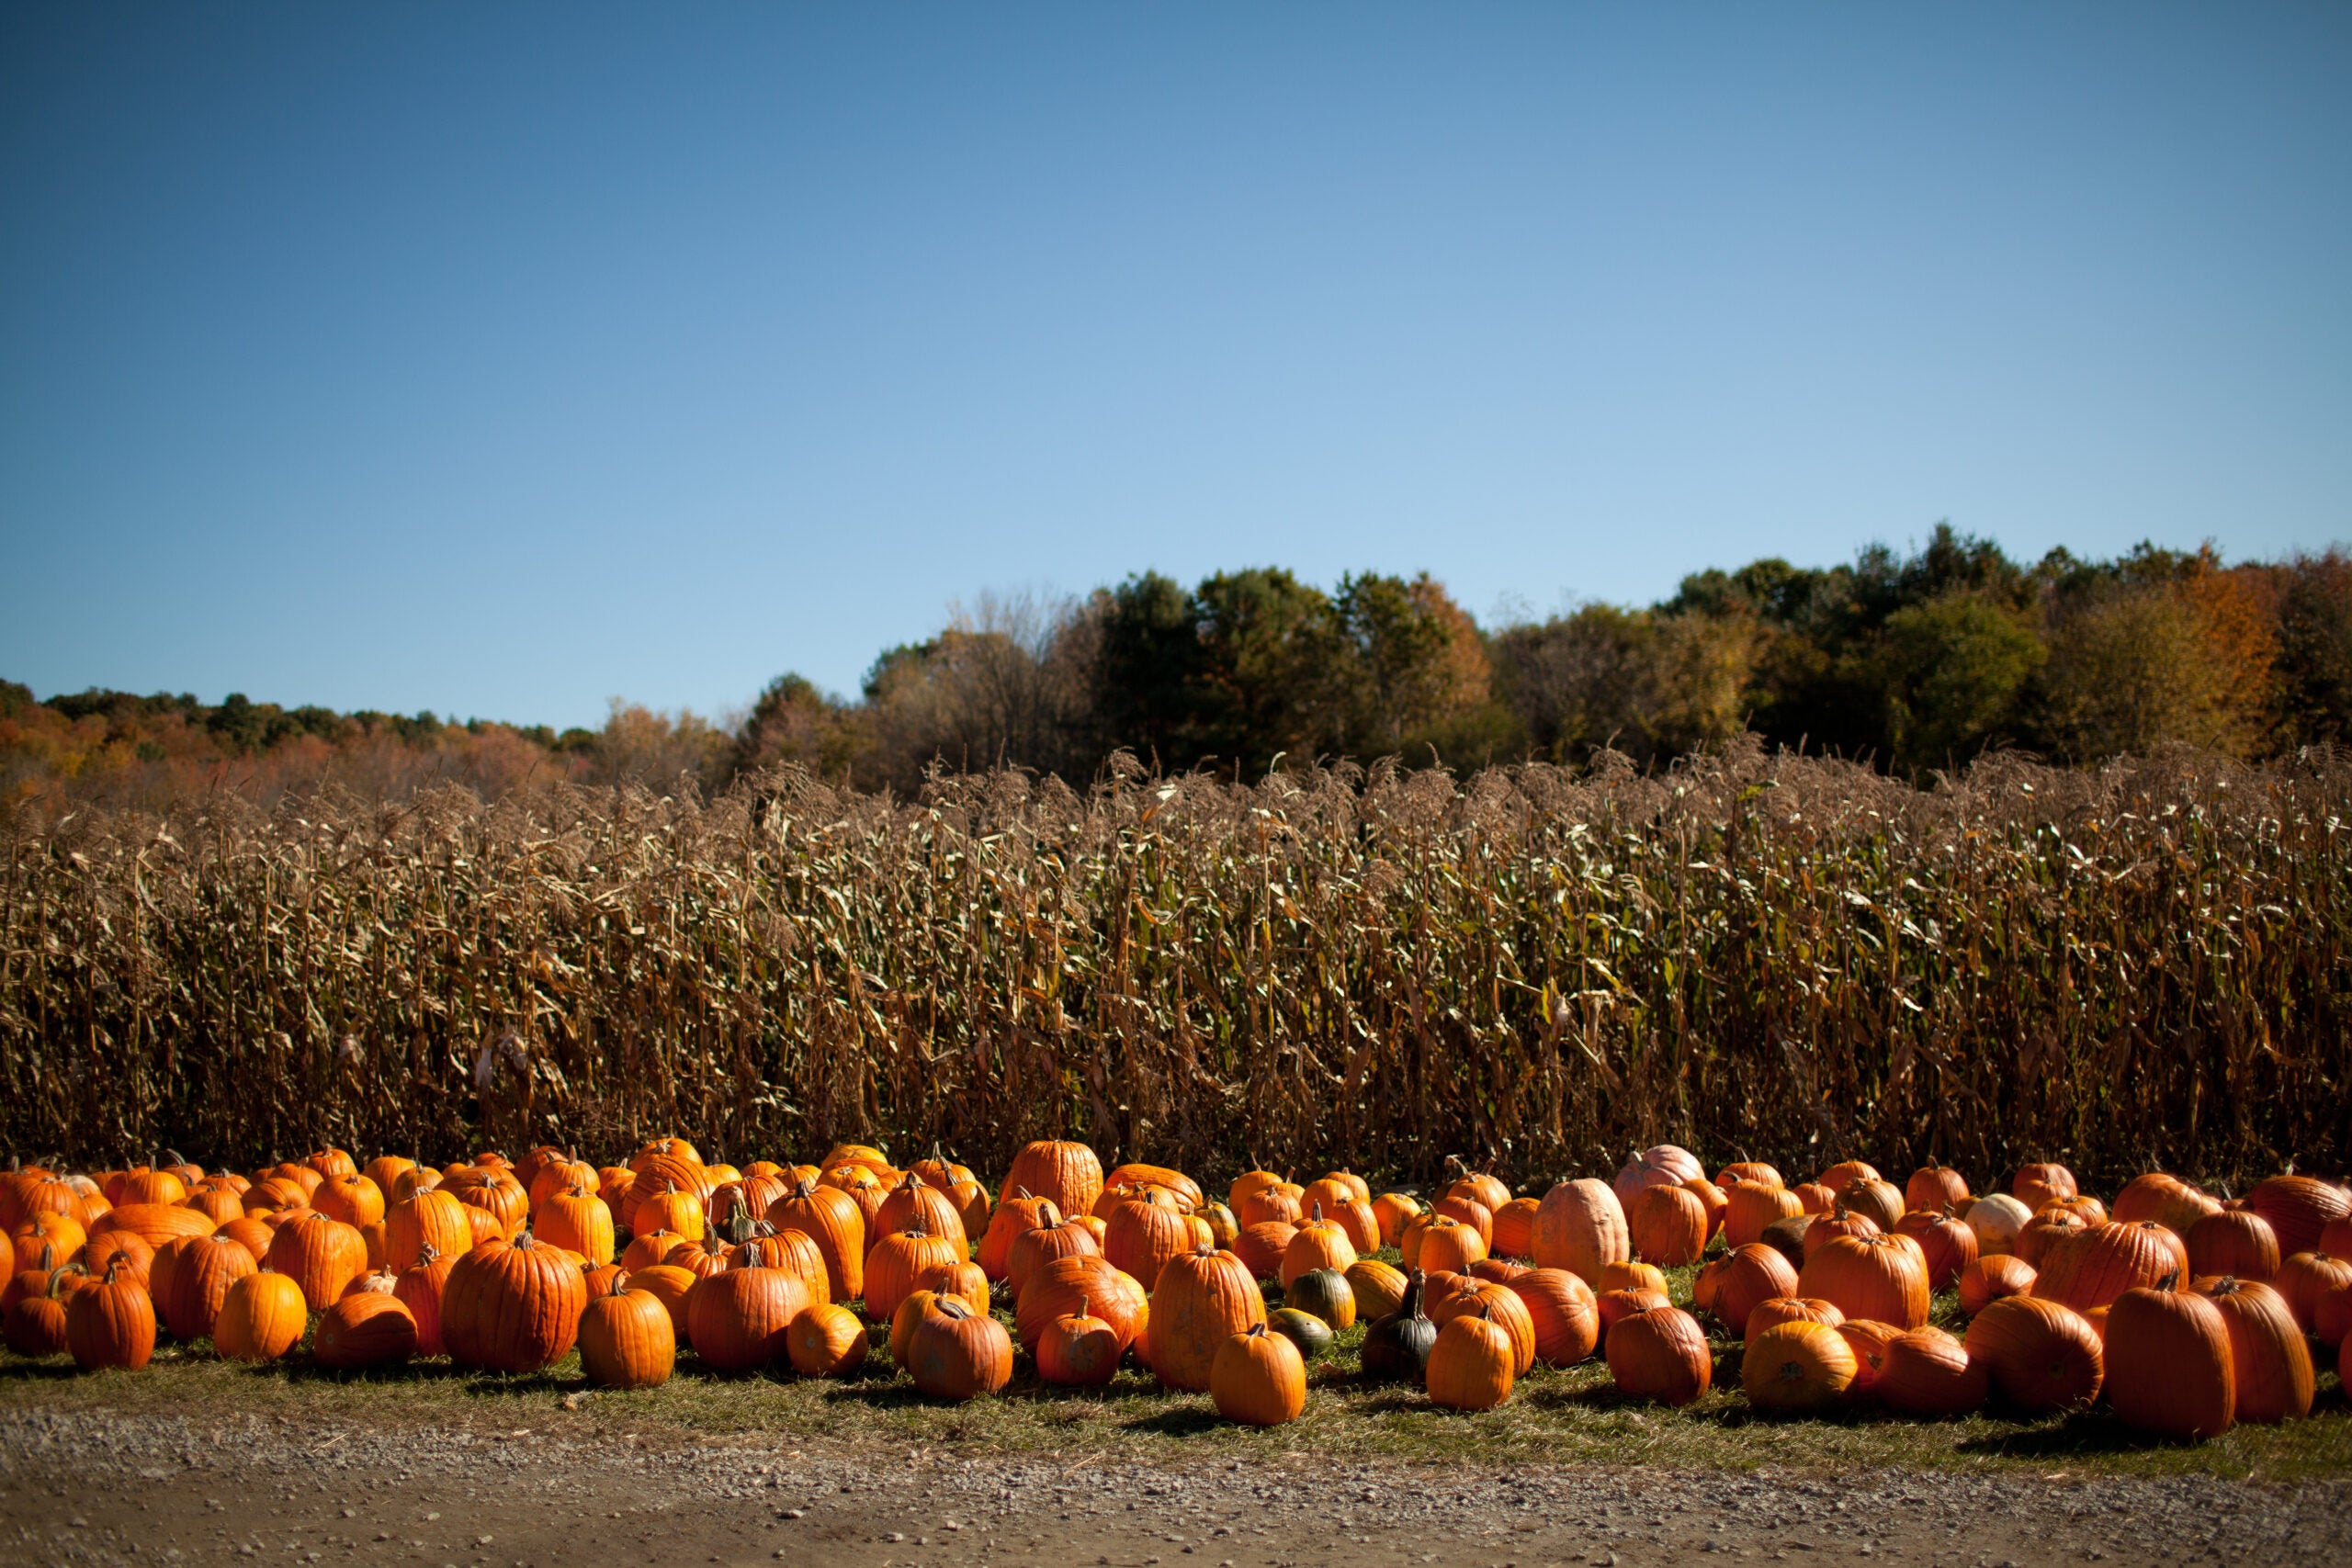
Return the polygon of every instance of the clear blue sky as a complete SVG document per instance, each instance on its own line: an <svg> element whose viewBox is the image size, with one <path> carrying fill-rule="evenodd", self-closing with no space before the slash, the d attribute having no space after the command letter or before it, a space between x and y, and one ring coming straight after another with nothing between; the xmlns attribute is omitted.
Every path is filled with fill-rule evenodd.
<svg viewBox="0 0 2352 1568"><path fill-rule="evenodd" d="M1482 619L1502 601L1654 600L1688 570L1772 554L1823 564L1951 520L2023 556L2214 539L2234 559L2352 537L2352 5L1791 4L1716 6L9 6L0 19L0 672L47 694L94 685L592 724L607 696L722 709L788 668L847 691L879 648L929 632L956 596L1276 563L1327 584L1346 570L1432 570Z"/></svg>

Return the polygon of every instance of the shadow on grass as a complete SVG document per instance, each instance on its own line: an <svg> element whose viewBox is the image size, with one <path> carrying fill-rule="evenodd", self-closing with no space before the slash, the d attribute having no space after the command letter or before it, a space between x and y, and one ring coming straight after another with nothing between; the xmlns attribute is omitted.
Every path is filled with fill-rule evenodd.
<svg viewBox="0 0 2352 1568"><path fill-rule="evenodd" d="M0 1364L0 1379L19 1382L65 1381L81 1375L79 1367L68 1358L62 1356L34 1360L26 1359L12 1355L7 1361Z"/></svg>
<svg viewBox="0 0 2352 1568"><path fill-rule="evenodd" d="M1955 1451L1965 1454L2027 1460L2132 1454L2163 1450L2191 1450L2202 1446L2194 1440L2171 1438L2136 1430L2108 1415L2075 1415L2057 1423L1971 1438L1955 1445Z"/></svg>

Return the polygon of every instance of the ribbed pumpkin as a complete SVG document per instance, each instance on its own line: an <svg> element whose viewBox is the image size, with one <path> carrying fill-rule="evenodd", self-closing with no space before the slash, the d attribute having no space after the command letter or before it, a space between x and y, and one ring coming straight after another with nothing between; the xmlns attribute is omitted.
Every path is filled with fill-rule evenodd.
<svg viewBox="0 0 2352 1568"><path fill-rule="evenodd" d="M904 1230L881 1235L865 1258L865 1303L869 1314L879 1319L891 1316L924 1270L934 1266L963 1261L965 1254L961 1244L931 1232L924 1218L917 1214L908 1220Z"/></svg>
<svg viewBox="0 0 2352 1568"><path fill-rule="evenodd" d="M1804 1206L1794 1194L1777 1183L1768 1185L1759 1181L1735 1180L1726 1187L1726 1212L1722 1230L1728 1247L1735 1248L1762 1241L1765 1229L1774 1222L1802 1214Z"/></svg>
<svg viewBox="0 0 2352 1568"><path fill-rule="evenodd" d="M63 1353L67 1348L67 1297L88 1280L77 1264L42 1272L40 1283L18 1292L0 1312L0 1340L17 1354L40 1359ZM28 1281L32 1271L24 1271L16 1278Z"/></svg>
<svg viewBox="0 0 2352 1568"><path fill-rule="evenodd" d="M2016 1172L2011 1186L2011 1195L2025 1205L2030 1213L2055 1199L2069 1199L2077 1195L2079 1189L2074 1175L2064 1166L2046 1162L2023 1164Z"/></svg>
<svg viewBox="0 0 2352 1568"><path fill-rule="evenodd" d="M2246 1197L2246 1206L2271 1224L2283 1257L2318 1249L2322 1232L2329 1223L2352 1216L2352 1191L2310 1177L2282 1174L2264 1179Z"/></svg>
<svg viewBox="0 0 2352 1568"><path fill-rule="evenodd" d="M1365 1258L1350 1267L1344 1273L1354 1296L1358 1319L1369 1323L1396 1311L1402 1302L1407 1283L1405 1272L1380 1259Z"/></svg>
<svg viewBox="0 0 2352 1568"><path fill-rule="evenodd" d="M640 1224L637 1211L650 1199L674 1191L691 1195L700 1206L712 1190L706 1166L689 1146L677 1140L665 1140L671 1146L649 1155L642 1151L632 1161L633 1178L623 1194L617 1218L634 1235L654 1228L677 1228L650 1221Z"/></svg>
<svg viewBox="0 0 2352 1568"><path fill-rule="evenodd" d="M985 1274L975 1262L936 1263L922 1270L915 1279L914 1285L917 1290L926 1290L939 1295L954 1295L965 1301L975 1312L985 1314L990 1311L992 1292ZM823 1277L820 1269L816 1276L820 1286Z"/></svg>
<svg viewBox="0 0 2352 1568"><path fill-rule="evenodd" d="M119 1258L127 1278L152 1291L150 1272L156 1251L139 1236L130 1232L102 1232L89 1240L74 1258L93 1279L103 1278L109 1265ZM185 1237L174 1240L195 1239Z"/></svg>
<svg viewBox="0 0 2352 1568"><path fill-rule="evenodd" d="M464 1205L489 1215L495 1222L502 1236L511 1242L528 1223L528 1194L512 1176L495 1168L475 1167L449 1178L437 1190L448 1192Z"/></svg>
<svg viewBox="0 0 2352 1568"><path fill-rule="evenodd" d="M1481 1296L1474 1308L1461 1312L1440 1324L1424 1371L1425 1386L1433 1404L1471 1413L1494 1408L1509 1398L1519 1367L1516 1334L1499 1319L1497 1298ZM1525 1310L1506 1290L1502 1294L1523 1314Z"/></svg>
<svg viewBox="0 0 2352 1568"><path fill-rule="evenodd" d="M1395 1192L1385 1192L1373 1199L1370 1204L1379 1232L1381 1247L1398 1247L1407 1224L1424 1212L1421 1204L1411 1195Z"/></svg>
<svg viewBox="0 0 2352 1568"><path fill-rule="evenodd" d="M93 1217L87 1227L85 1240L95 1240L112 1233L129 1232L139 1236L152 1250L178 1236L208 1235L216 1227L213 1221L202 1212L178 1204L132 1203L119 1206Z"/></svg>
<svg viewBox="0 0 2352 1568"><path fill-rule="evenodd" d="M1870 1218L1883 1231L1893 1231L1905 1211L1900 1190L1883 1179L1872 1178L1854 1182L1839 1192L1838 1199L1849 1212Z"/></svg>
<svg viewBox="0 0 2352 1568"><path fill-rule="evenodd" d="M1917 1247L1904 1237L1847 1235L1834 1239L1810 1255L1799 1275L1798 1294L1830 1301L1849 1318L1873 1318L1908 1330L1927 1324L1930 1299L1925 1265Z"/></svg>
<svg viewBox="0 0 2352 1568"><path fill-rule="evenodd" d="M772 1202L764 1217L780 1232L797 1232L808 1236L817 1246L828 1275L828 1296L835 1303L857 1300L865 1291L865 1225L863 1213L854 1198L839 1190L801 1179L791 1193ZM988 1246L984 1241L980 1255L983 1267L987 1267Z"/></svg>
<svg viewBox="0 0 2352 1568"><path fill-rule="evenodd" d="M441 1332L441 1307L449 1274L453 1271L458 1255L440 1255L428 1244L417 1261L400 1272L393 1293L409 1310L418 1327L418 1354L435 1357L447 1353Z"/></svg>
<svg viewBox="0 0 2352 1568"><path fill-rule="evenodd" d="M66 1345L77 1364L85 1371L104 1368L141 1369L149 1363L154 1345L157 1326L152 1301L144 1288L130 1277L126 1264L119 1258L109 1261L104 1272L69 1293L65 1302Z"/></svg>
<svg viewBox="0 0 2352 1568"><path fill-rule="evenodd" d="M1273 1220L1296 1225L1305 1216L1304 1190L1295 1184L1284 1182L1256 1188L1235 1210L1238 1223L1244 1228Z"/></svg>
<svg viewBox="0 0 2352 1568"><path fill-rule="evenodd" d="M1023 1189L1035 1197L1050 1200L1064 1215L1090 1213L1104 1185L1102 1168L1091 1148L1082 1143L1049 1140L1031 1143L1019 1151L1002 1185L1004 1191Z"/></svg>
<svg viewBox="0 0 2352 1568"><path fill-rule="evenodd" d="M2096 1399L2103 1380L2104 1359L2098 1335L2084 1316L2059 1303L2029 1295L2014 1294L1994 1300L1977 1314L1968 1327L1965 1343L1971 1358L1984 1365L1992 1386L2007 1404L2029 1415L2088 1408Z"/></svg>
<svg viewBox="0 0 2352 1568"><path fill-rule="evenodd" d="M1431 1205L1431 1213L1448 1216L1476 1230L1491 1253L1493 1243L1494 1211L1475 1198L1461 1192L1448 1192Z"/></svg>
<svg viewBox="0 0 2352 1568"><path fill-rule="evenodd" d="M2034 1212L2008 1194L1997 1194L1976 1200L1962 1215L1977 1237L1980 1258L2012 1254L2018 1234L2032 1217Z"/></svg>
<svg viewBox="0 0 2352 1568"><path fill-rule="evenodd" d="M1802 1244L1806 1259L1832 1241L1842 1236L1860 1237L1875 1236L1882 1234L1882 1228L1872 1217L1847 1208L1841 1198L1834 1201L1826 1213L1813 1219L1806 1226Z"/></svg>
<svg viewBox="0 0 2352 1568"><path fill-rule="evenodd" d="M1688 1405L1705 1394L1712 1384L1713 1362L1704 1335L1696 1320L1680 1310L1661 1303L1622 1317L1607 1336L1606 1358L1615 1387L1631 1397L1653 1399L1671 1406Z"/></svg>
<svg viewBox="0 0 2352 1568"><path fill-rule="evenodd" d="M870 1340L866 1327L854 1313L838 1304L818 1301L796 1317L786 1331L787 1356L795 1371L804 1376L845 1378L859 1375L869 1357Z"/></svg>
<svg viewBox="0 0 2352 1568"><path fill-rule="evenodd" d="M259 1264L248 1249L233 1239L220 1235L178 1238L165 1244L150 1273L156 1308L165 1327L176 1338L190 1340L209 1337L230 1289L240 1280L256 1271Z"/></svg>
<svg viewBox="0 0 2352 1568"><path fill-rule="evenodd" d="M1097 1387L1107 1385L1116 1374L1123 1347L1117 1332L1105 1321L1090 1315L1062 1315L1046 1325L1034 1349L1039 1378L1047 1383L1063 1386Z"/></svg>
<svg viewBox="0 0 2352 1568"><path fill-rule="evenodd" d="M1010 1278L1010 1256L1013 1242L1032 1229L1056 1226L1065 1222L1061 1209L1049 1199L1040 1199L1023 1190L1008 1188L1002 1201L998 1204L978 1247L976 1258L993 1282L1002 1283Z"/></svg>
<svg viewBox="0 0 2352 1568"><path fill-rule="evenodd" d="M2036 1271L2011 1254L1998 1254L1978 1258L1962 1268L1956 1285L1962 1312L1973 1316L1984 1311L1990 1303L2011 1296L2033 1294Z"/></svg>
<svg viewBox="0 0 2352 1568"><path fill-rule="evenodd" d="M960 1211L945 1191L926 1183L920 1175L910 1172L906 1180L885 1197L876 1215L876 1234L885 1235L908 1229L910 1221L920 1215L928 1235L944 1239L954 1246L959 1258L969 1255L969 1240L964 1229Z"/></svg>
<svg viewBox="0 0 2352 1568"><path fill-rule="evenodd" d="M1279 1282L1286 1289L1301 1275L1318 1269L1343 1271L1358 1260L1358 1253L1346 1234L1338 1224L1324 1217L1317 1203L1286 1246L1278 1270Z"/></svg>
<svg viewBox="0 0 2352 1568"><path fill-rule="evenodd" d="M670 1314L674 1341L681 1344L689 1343L689 1331L685 1314L685 1303L695 1286L701 1282L700 1277L675 1264L662 1264L628 1271L628 1287L653 1296Z"/></svg>
<svg viewBox="0 0 2352 1568"><path fill-rule="evenodd" d="M2053 1205L2040 1212L2018 1231L2013 1245L2013 1255L2038 1271L2045 1269L2050 1253L2061 1241L2092 1228L2079 1213Z"/></svg>
<svg viewBox="0 0 2352 1568"><path fill-rule="evenodd" d="M2164 1288L2132 1287L2112 1300L2104 1334L2105 1392L2118 1416L2131 1427L2173 1438L2207 1438L2224 1431L2233 1424L2235 1397L2233 1364L2227 1325L2215 1303L2192 1292L2175 1289L2168 1280Z"/></svg>
<svg viewBox="0 0 2352 1568"><path fill-rule="evenodd" d="M1441 1330L1455 1317L1474 1314L1484 1317L1504 1331L1511 1343L1513 1374L1523 1375L1532 1369L1536 1359L1536 1333L1532 1314L1524 1302L1506 1286L1473 1278L1461 1278L1451 1281L1447 1288L1431 1292L1427 1311Z"/></svg>
<svg viewBox="0 0 2352 1568"><path fill-rule="evenodd" d="M547 1197L539 1205L535 1233L542 1242L577 1253L594 1266L611 1263L616 1254L614 1221L608 1207L591 1186L576 1182Z"/></svg>
<svg viewBox="0 0 2352 1568"><path fill-rule="evenodd" d="M2195 1220L2182 1237L2192 1273L2198 1277L2231 1277L2241 1280L2267 1282L2277 1275L2283 1257L2276 1235L2267 1221L2251 1210L2221 1210Z"/></svg>
<svg viewBox="0 0 2352 1568"><path fill-rule="evenodd" d="M1304 1411L1306 1391L1305 1360L1290 1340L1261 1323L1229 1337L1217 1349L1211 1364L1209 1391L1216 1408L1227 1420L1258 1427L1278 1426L1295 1419Z"/></svg>
<svg viewBox="0 0 2352 1568"><path fill-rule="evenodd" d="M1636 1152L1618 1172L1611 1186L1630 1219L1632 1206L1639 1191L1653 1186L1678 1186L1694 1178L1704 1178L1704 1168L1689 1151L1673 1145L1662 1145Z"/></svg>
<svg viewBox="0 0 2352 1568"><path fill-rule="evenodd" d="M458 1257L473 1246L471 1228L463 1204L452 1194L432 1188L392 1204L386 1217L388 1260L396 1268L406 1269L419 1260L427 1246L442 1257Z"/></svg>
<svg viewBox="0 0 2352 1568"><path fill-rule="evenodd" d="M1919 1245L1927 1266L1931 1292L1940 1292L1951 1287L1962 1269L1979 1256L1976 1234L1949 1209L1936 1211L1911 1211L1899 1219L1894 1234L1909 1236Z"/></svg>
<svg viewBox="0 0 2352 1568"><path fill-rule="evenodd" d="M1669 1297L1663 1292L1639 1287L1601 1292L1596 1297L1596 1312L1600 1324L1601 1343L1605 1348L1609 1335L1618 1322L1634 1314L1671 1304Z"/></svg>
<svg viewBox="0 0 2352 1568"><path fill-rule="evenodd" d="M1264 1221L1241 1227L1230 1250L1244 1262L1255 1278L1271 1279L1278 1276L1287 1247L1296 1233L1296 1227L1286 1221Z"/></svg>
<svg viewBox="0 0 2352 1568"><path fill-rule="evenodd" d="M1857 1368L1855 1379L1849 1391L1849 1397L1858 1402L1874 1401L1876 1383L1884 1370L1887 1349L1906 1332L1891 1325L1865 1319L1846 1320L1832 1325L1856 1356Z"/></svg>
<svg viewBox="0 0 2352 1568"><path fill-rule="evenodd" d="M397 1280L390 1275L364 1277L322 1313L314 1337L312 1353L319 1366L334 1371L354 1371L401 1363L417 1352L419 1325L406 1305L393 1294Z"/></svg>
<svg viewBox="0 0 2352 1568"><path fill-rule="evenodd" d="M1817 1323L1835 1327L1846 1322L1845 1314L1833 1303L1817 1298L1778 1298L1761 1303L1751 1312L1743 1342L1751 1343L1767 1329L1781 1323L1801 1321Z"/></svg>
<svg viewBox="0 0 2352 1568"><path fill-rule="evenodd" d="M1134 1342L1139 1328L1146 1323L1146 1294L1139 1283L1096 1254L1056 1258L1032 1275L1018 1298L1015 1308L1016 1328L1021 1343L1033 1348L1049 1324L1061 1315L1091 1316L1112 1325L1123 1350Z"/></svg>
<svg viewBox="0 0 2352 1568"><path fill-rule="evenodd" d="M1014 1238L1005 1258L1004 1281L1009 1287L1013 1300L1017 1302L1030 1277L1039 1269L1058 1258L1068 1257L1101 1256L1101 1249L1090 1231L1076 1223L1041 1223ZM1048 1207L1046 1213L1049 1218L1055 1212Z"/></svg>
<svg viewBox="0 0 2352 1568"><path fill-rule="evenodd" d="M2352 1260L2320 1252L2298 1252L2283 1259L2272 1283L2285 1301L2299 1327L2306 1334L2314 1334L2318 1327L2318 1310L2321 1300L2328 1292L2352 1285Z"/></svg>
<svg viewBox="0 0 2352 1568"><path fill-rule="evenodd" d="M2033 1293L2082 1311L2112 1303L2128 1289L2154 1284L2166 1278L2188 1279L2187 1250L2177 1236L2154 1222L2113 1223L2060 1237L2051 1247L2038 1269Z"/></svg>
<svg viewBox="0 0 2352 1568"><path fill-rule="evenodd" d="M213 1324L212 1338L217 1351L226 1359L247 1361L276 1360L297 1344L308 1327L308 1308L300 1287L286 1275L264 1271L249 1274L232 1282Z"/></svg>
<svg viewBox="0 0 2352 1568"><path fill-rule="evenodd" d="M1873 1166L1858 1159L1849 1159L1833 1165L1823 1171L1817 1179L1818 1183L1835 1194L1842 1195L1850 1186L1861 1181L1881 1179L1881 1174Z"/></svg>
<svg viewBox="0 0 2352 1568"><path fill-rule="evenodd" d="M743 1244L729 1267L701 1280L688 1292L685 1303L688 1341L705 1364L723 1372L747 1372L786 1358L787 1332L793 1320L813 1304L808 1284L798 1272L775 1265L772 1242L759 1237Z"/></svg>
<svg viewBox="0 0 2352 1568"><path fill-rule="evenodd" d="M1842 1403L1857 1374L1857 1360L1851 1346L1833 1326L1804 1321L1787 1321L1765 1329L1747 1344L1741 1381L1753 1408L1770 1416L1815 1416Z"/></svg>
<svg viewBox="0 0 2352 1568"><path fill-rule="evenodd" d="M1170 1168L1141 1163L1127 1163L1110 1172L1104 1179L1106 1187L1131 1186L1150 1186L1165 1190L1177 1199L1180 1208L1188 1213L1203 1208L1207 1197L1198 1183L1182 1172Z"/></svg>
<svg viewBox="0 0 2352 1568"><path fill-rule="evenodd" d="M1147 1324L1150 1366L1160 1381L1171 1387L1193 1392L1206 1392L1217 1350L1228 1337L1265 1320L1263 1298L1250 1271L1233 1254L1204 1247L1168 1262L1152 1290Z"/></svg>
<svg viewBox="0 0 2352 1568"><path fill-rule="evenodd" d="M1600 1328L1595 1295L1580 1278L1564 1269L1538 1268L1522 1271L1505 1282L1505 1287L1517 1296L1528 1314L1533 1329L1535 1359L1552 1366L1569 1366L1589 1358L1599 1346Z"/></svg>
<svg viewBox="0 0 2352 1568"><path fill-rule="evenodd" d="M2110 1221L2118 1224L2151 1219L2184 1235L2197 1220L2222 1210L2222 1202L2176 1177L2157 1171L2134 1178L2118 1196L2111 1211Z"/></svg>
<svg viewBox="0 0 2352 1568"><path fill-rule="evenodd" d="M2267 1283L2225 1277L2197 1279L2191 1289L2213 1303L2222 1317L2231 1350L2233 1391L2233 1419L2239 1422L2271 1424L2309 1415L2314 1395L2315 1371L2309 1348L2283 1299Z"/></svg>
<svg viewBox="0 0 2352 1568"><path fill-rule="evenodd" d="M1169 1190L1155 1186L1130 1188L1129 1194L1115 1204L1105 1218L1102 1254L1110 1263L1150 1289L1161 1270L1170 1259L1192 1251L1194 1242L1177 1199Z"/></svg>
<svg viewBox="0 0 2352 1568"><path fill-rule="evenodd" d="M264 1262L269 1269L296 1280L311 1310L322 1310L340 1297L348 1282L365 1273L367 1262L366 1244L354 1227L312 1211L278 1228Z"/></svg>
<svg viewBox="0 0 2352 1568"><path fill-rule="evenodd" d="M241 1195L224 1187L214 1187L193 1191L183 1204L202 1213L214 1223L215 1227L243 1216L244 1211Z"/></svg>
<svg viewBox="0 0 2352 1568"><path fill-rule="evenodd" d="M1487 1246L1476 1229L1446 1215L1433 1213L1418 1220L1405 1231L1401 1250L1407 1268L1419 1268L1428 1272L1465 1272L1471 1264L1487 1256Z"/></svg>
<svg viewBox="0 0 2352 1568"><path fill-rule="evenodd" d="M1927 1419L1944 1419L1973 1413L1983 1407L1988 1393L1987 1370L1969 1354L1962 1342L1939 1327L1924 1326L1899 1334L1887 1345L1873 1391L1880 1403L1898 1413Z"/></svg>
<svg viewBox="0 0 2352 1568"><path fill-rule="evenodd" d="M1735 1336L1743 1336L1751 1312L1766 1301L1797 1296L1799 1275L1779 1252L1759 1243L1739 1247L1724 1258L1722 1269L1716 1276L1711 1312Z"/></svg>
<svg viewBox="0 0 2352 1568"><path fill-rule="evenodd" d="M1011 1379L1012 1345L1001 1325L990 1317L975 1313L958 1297L937 1297L914 1327L907 1347L906 1368L918 1389L933 1397L962 1400L1001 1390Z"/></svg>
<svg viewBox="0 0 2352 1568"><path fill-rule="evenodd" d="M1940 1212L1963 1206L1970 1201L1971 1193L1965 1179L1956 1170L1932 1163L1915 1171L1905 1183L1904 1194L1906 1211Z"/></svg>
<svg viewBox="0 0 2352 1568"><path fill-rule="evenodd" d="M1654 1184L1638 1189L1627 1211L1627 1224L1635 1258L1667 1268L1688 1265L1699 1259L1708 1238L1707 1211L1694 1191L1681 1185Z"/></svg>
<svg viewBox="0 0 2352 1568"><path fill-rule="evenodd" d="M1284 1306L1313 1315L1335 1332L1352 1326L1358 1315L1354 1292L1346 1276L1336 1269L1319 1269L1300 1275L1285 1289Z"/></svg>
<svg viewBox="0 0 2352 1568"><path fill-rule="evenodd" d="M311 1206L329 1217L358 1228L386 1218L385 1197L373 1182L363 1175L329 1176L313 1193Z"/></svg>
<svg viewBox="0 0 2352 1568"><path fill-rule="evenodd" d="M508 1373L535 1371L554 1363L572 1349L586 1299L585 1281L579 1268L558 1248L542 1246L526 1230L510 1242L493 1238L469 1251L454 1264L443 1292L440 1332L447 1354L459 1365Z"/></svg>

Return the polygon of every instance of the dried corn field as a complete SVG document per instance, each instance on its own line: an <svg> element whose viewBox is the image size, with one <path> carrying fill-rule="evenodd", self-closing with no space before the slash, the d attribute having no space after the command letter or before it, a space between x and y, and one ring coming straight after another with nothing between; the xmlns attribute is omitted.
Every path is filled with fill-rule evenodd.
<svg viewBox="0 0 2352 1568"><path fill-rule="evenodd" d="M1796 1164L1860 1149L1898 1168L1932 1155L1978 1172L2047 1155L2109 1180L2157 1163L2211 1178L2348 1163L2352 1002L2352 758L2322 752L2259 771L2185 754L2084 773L2000 759L1925 794L1849 765L1744 749L1648 778L1626 768L1288 773L1256 787L1121 773L1085 796L1014 773L942 778L918 804L838 794L797 775L713 801L561 787L487 802L451 789L391 807L314 796L265 811L223 795L170 816L6 820L0 1146L87 1160L169 1145L215 1164L313 1147L572 1146L601 1156L673 1129L727 1156L800 1156L852 1135L908 1151L937 1141L985 1168L1048 1134L1199 1169L1347 1163L1409 1178L1460 1152L1521 1182L1611 1167L1628 1146L1664 1140Z"/></svg>

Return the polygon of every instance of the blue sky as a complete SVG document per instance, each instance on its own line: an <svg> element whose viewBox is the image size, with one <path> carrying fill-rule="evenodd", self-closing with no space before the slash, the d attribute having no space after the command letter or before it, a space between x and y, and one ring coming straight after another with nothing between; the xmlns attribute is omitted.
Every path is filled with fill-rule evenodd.
<svg viewBox="0 0 2352 1568"><path fill-rule="evenodd" d="M1688 570L1772 554L1820 564L1951 521L2025 556L2214 540L2234 559L2352 538L2352 6L2183 6L2120 5L616 6L16 6L0 14L0 543L10 567L0 672L45 694L91 685L593 724L608 696L723 710L787 668L847 691L879 648L927 634L956 597L1278 563L1327 584L1347 570L1435 572L1472 611L1659 598Z"/></svg>

